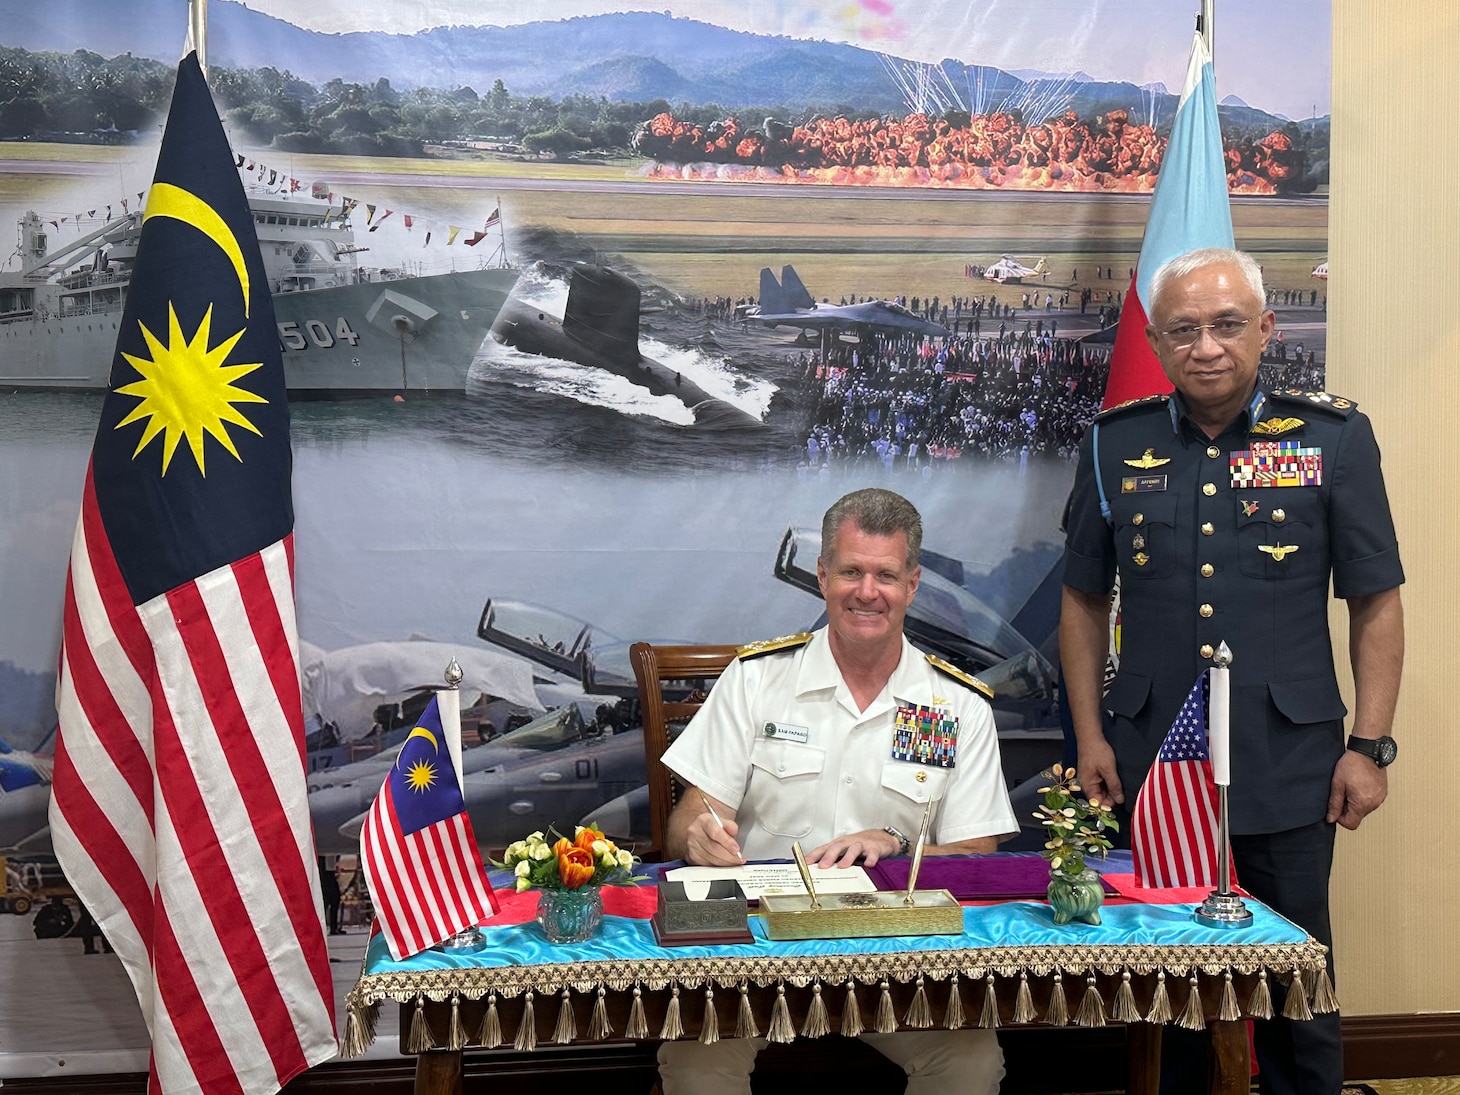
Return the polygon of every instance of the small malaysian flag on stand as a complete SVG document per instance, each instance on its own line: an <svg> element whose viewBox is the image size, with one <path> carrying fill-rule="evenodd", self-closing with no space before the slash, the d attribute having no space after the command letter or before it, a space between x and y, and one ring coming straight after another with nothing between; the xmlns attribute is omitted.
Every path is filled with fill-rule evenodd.
<svg viewBox="0 0 1460 1095"><path fill-rule="evenodd" d="M1219 819L1218 792L1213 776L1208 741L1209 677L1204 671L1192 689L1166 737L1135 802L1132 824L1132 847L1137 885L1150 888L1216 886Z"/></svg>
<svg viewBox="0 0 1460 1095"><path fill-rule="evenodd" d="M443 725L437 697L433 697L399 752L360 831L362 861L376 915L392 955L397 961L418 953L458 933L488 920L499 908L482 862Z"/></svg>

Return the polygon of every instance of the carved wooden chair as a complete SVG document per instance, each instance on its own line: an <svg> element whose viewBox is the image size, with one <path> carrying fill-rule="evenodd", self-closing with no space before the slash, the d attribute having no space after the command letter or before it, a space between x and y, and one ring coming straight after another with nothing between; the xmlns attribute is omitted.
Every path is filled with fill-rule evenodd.
<svg viewBox="0 0 1460 1095"><path fill-rule="evenodd" d="M652 847L640 852L645 859L662 858L667 837L668 819L680 789L672 773L661 762L662 755L677 734L702 705L712 685L736 656L736 645L655 645L640 641L629 648L640 697L651 826Z"/></svg>

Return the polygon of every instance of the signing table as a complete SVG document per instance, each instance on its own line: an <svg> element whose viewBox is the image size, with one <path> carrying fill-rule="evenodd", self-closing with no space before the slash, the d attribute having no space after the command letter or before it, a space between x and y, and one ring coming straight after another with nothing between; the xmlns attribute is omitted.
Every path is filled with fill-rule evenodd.
<svg viewBox="0 0 1460 1095"><path fill-rule="evenodd" d="M1248 1091L1248 1043L1242 1019L1272 1017L1275 982L1289 987L1282 1013L1295 1020L1336 1009L1322 947L1299 928L1250 898L1255 923L1245 930L1211 929L1193 921L1189 904L1106 903L1100 924L1054 925L1048 904L1028 900L965 906L962 935L783 942L767 940L760 916L750 916L754 943L666 950L656 945L650 926L656 891L646 887L605 890L605 916L599 934L582 944L549 944L531 915L534 894L512 895L498 920L524 920L485 928L486 948L470 956L431 951L396 963L377 934L369 946L361 978L349 995L345 1055L359 1053L371 1042L381 1001L400 1002L403 1049L418 1056L417 1093L460 1091L461 1050L469 1047L533 1049L542 1044L634 1039L765 1037L772 1041L898 1029L1131 1024L1131 1092L1156 1092L1161 1025L1172 1021L1189 1029L1212 1028L1215 1051L1211 1091L1225 1094Z"/></svg>

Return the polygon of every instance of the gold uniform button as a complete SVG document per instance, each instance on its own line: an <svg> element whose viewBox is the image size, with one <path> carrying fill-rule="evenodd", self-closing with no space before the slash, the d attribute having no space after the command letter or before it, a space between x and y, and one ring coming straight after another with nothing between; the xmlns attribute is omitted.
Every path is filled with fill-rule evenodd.
<svg viewBox="0 0 1460 1095"><path fill-rule="evenodd" d="M1132 519L1132 523L1138 526L1142 524L1144 520L1144 515L1141 513L1135 513Z"/></svg>
<svg viewBox="0 0 1460 1095"><path fill-rule="evenodd" d="M1215 459L1220 455L1220 450L1215 446L1209 446L1206 451L1207 457Z"/></svg>
<svg viewBox="0 0 1460 1095"><path fill-rule="evenodd" d="M1202 490L1203 494L1209 497L1214 495L1217 489L1214 483L1208 482L1203 485Z"/></svg>
<svg viewBox="0 0 1460 1095"><path fill-rule="evenodd" d="M928 777L925 771L920 771L916 773L915 778L918 783L925 783Z"/></svg>
<svg viewBox="0 0 1460 1095"><path fill-rule="evenodd" d="M1200 530L1203 535L1210 536L1214 534L1214 525L1210 522L1202 523Z"/></svg>
<svg viewBox="0 0 1460 1095"><path fill-rule="evenodd" d="M1276 523L1281 523L1285 521L1286 517L1285 511L1281 508L1277 508L1272 511L1272 520Z"/></svg>
<svg viewBox="0 0 1460 1095"><path fill-rule="evenodd" d="M1199 606L1199 614L1204 618L1210 618L1213 614L1213 606L1205 603Z"/></svg>
<svg viewBox="0 0 1460 1095"><path fill-rule="evenodd" d="M1202 658L1207 659L1211 658L1214 653L1214 648L1209 644L1204 644L1199 648L1199 653Z"/></svg>
<svg viewBox="0 0 1460 1095"><path fill-rule="evenodd" d="M1200 572L1203 577L1211 577L1214 573L1214 568L1212 564L1206 563L1201 566Z"/></svg>

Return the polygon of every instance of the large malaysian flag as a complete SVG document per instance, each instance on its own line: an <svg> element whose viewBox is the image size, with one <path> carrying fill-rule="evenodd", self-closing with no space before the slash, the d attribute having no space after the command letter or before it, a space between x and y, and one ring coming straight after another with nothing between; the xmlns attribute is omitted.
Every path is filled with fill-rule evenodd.
<svg viewBox="0 0 1460 1095"><path fill-rule="evenodd" d="M335 1052L332 988L308 809L293 593L293 523L288 407L273 308L249 208L195 53L181 63L155 175L144 209L136 261L85 484L66 586L58 700L59 723L50 818L54 850L70 882L116 950L134 986L152 1041L150 1092L265 1095Z"/></svg>

